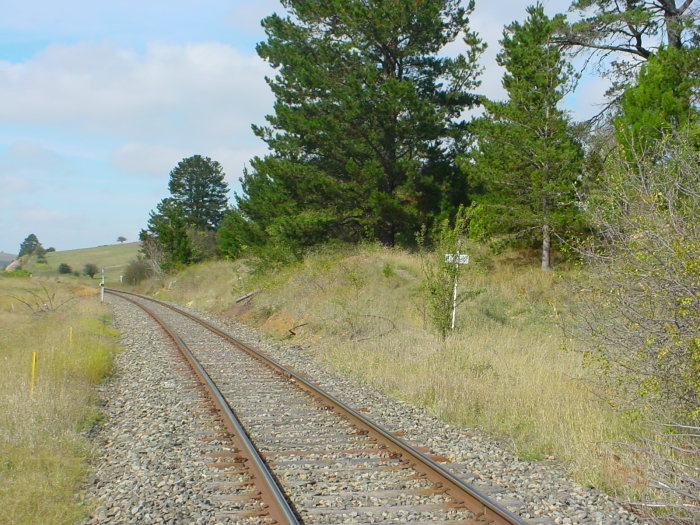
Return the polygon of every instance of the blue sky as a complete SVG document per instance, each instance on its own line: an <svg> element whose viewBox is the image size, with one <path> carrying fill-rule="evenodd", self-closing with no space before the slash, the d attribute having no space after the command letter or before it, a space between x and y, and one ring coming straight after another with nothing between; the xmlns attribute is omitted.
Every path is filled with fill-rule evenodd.
<svg viewBox="0 0 700 525"><path fill-rule="evenodd" d="M0 0L3 14L0 27L0 249L15 254L24 237L34 232L44 246L64 250L115 243L119 235L135 241L150 212L167 193L168 172L183 158L197 153L221 162L233 193L240 189L239 178L248 159L265 153L265 145L253 135L249 125L262 122L271 111L273 99L263 79L272 72L255 54L255 44L265 38L258 21L281 7L277 1L207 0L115 0L108 2L77 0ZM501 72L494 61L504 24L523 19L526 6L533 2L514 0L478 0L471 24L490 45L483 59L482 93L495 99L502 95ZM576 92L567 99L567 108L579 119L595 114L606 87L605 81L585 76ZM567 10L569 0L551 0L543 2L549 14Z"/></svg>

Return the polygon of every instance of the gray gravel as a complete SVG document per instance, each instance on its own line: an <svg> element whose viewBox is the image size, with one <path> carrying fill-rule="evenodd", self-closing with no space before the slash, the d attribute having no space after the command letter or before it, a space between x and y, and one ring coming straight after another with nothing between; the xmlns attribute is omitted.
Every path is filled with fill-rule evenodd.
<svg viewBox="0 0 700 525"><path fill-rule="evenodd" d="M206 466L212 462L211 454L228 450L229 443L216 439L222 434L219 422L206 413L207 405L198 390L180 388L192 382L182 363L162 341L159 331L145 315L118 299L108 298L114 309L116 327L122 331L125 350L117 358L115 379L103 387L105 421L93 435L101 454L86 491L86 499L96 502L97 510L85 524L112 523L246 523L227 513L226 501L220 494L221 481L235 480L236 473L228 474ZM404 439L449 459L445 467L532 523L593 524L639 524L644 523L605 494L579 485L567 478L554 463L520 461L497 442L472 430L451 426L432 417L423 410L387 397L372 387L332 371L314 361L311 354L298 347L263 338L253 329L235 321L198 312L193 312L306 376L353 407L366 409L370 418L390 430L405 434ZM209 426L202 430L201 421L208 421Z"/></svg>
<svg viewBox="0 0 700 525"><path fill-rule="evenodd" d="M186 364L163 339L160 329L145 314L119 300L108 298L114 309L116 327L121 331L124 350L116 356L114 378L101 387L104 421L90 433L99 455L82 497L95 511L84 524L175 524L246 523L224 515L232 506L221 496L220 485L241 480L239 474L211 466L216 463L219 454L231 451L231 443L223 437L223 426L210 412L211 406L199 389L193 388L194 382ZM248 523L261 523L258 518Z"/></svg>
<svg viewBox="0 0 700 525"><path fill-rule="evenodd" d="M613 498L598 490L583 486L570 479L555 462L521 461L500 443L472 429L456 427L436 419L423 409L389 397L373 387L318 363L311 353L299 347L267 338L249 326L231 319L190 310L209 322L262 351L318 384L353 408L362 408L368 417L388 430L405 434L404 441L429 448L431 453L446 457L451 461L442 465L474 487L531 523L618 525L647 523Z"/></svg>
<svg viewBox="0 0 700 525"><path fill-rule="evenodd" d="M281 484L305 524L331 525L338 523L380 523L455 522L475 524L475 515L441 488L415 470L408 461L394 454L370 435L357 432L357 428L347 420L298 387L296 382L271 371L267 366L200 325L167 308L149 303L148 308L152 310L169 326L175 329L210 375L237 414L258 449Z"/></svg>

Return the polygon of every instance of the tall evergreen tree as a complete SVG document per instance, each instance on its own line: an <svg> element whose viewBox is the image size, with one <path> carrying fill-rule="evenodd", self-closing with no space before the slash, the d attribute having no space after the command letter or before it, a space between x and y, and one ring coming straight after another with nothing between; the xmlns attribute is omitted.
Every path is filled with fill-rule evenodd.
<svg viewBox="0 0 700 525"><path fill-rule="evenodd" d="M228 186L224 179L225 175L221 166L218 162L200 155L194 155L180 161L176 167L170 172L170 178L168 187L171 194L171 199L178 207L188 225L198 230L215 230L222 218L228 203Z"/></svg>
<svg viewBox="0 0 700 525"><path fill-rule="evenodd" d="M19 248L18 257L25 255L31 255L36 249L40 244L40 243L36 235L32 233L27 236L22 242Z"/></svg>
<svg viewBox="0 0 700 525"><path fill-rule="evenodd" d="M551 19L545 15L542 3L527 8L528 17L524 23L515 22L505 28L501 42L503 49L496 59L506 70L502 83L510 98L505 102L484 100L485 114L475 123L476 147L464 165L471 183L483 191L473 197L471 233L486 238L504 234L510 239L538 240L542 250L542 268L549 268L552 234L561 234L573 227L578 213L575 204L574 187L582 157L581 148L569 133L567 117L557 106L565 94L571 78L571 69L564 59L558 47L552 43L552 34L563 21L561 14Z"/></svg>
<svg viewBox="0 0 700 525"><path fill-rule="evenodd" d="M377 238L386 245L411 241L418 226L441 212L448 214L464 195L464 182L453 160L463 145L465 130L459 115L477 101L468 91L477 85L477 57L484 47L476 35L469 30L467 14L473 9L473 1L464 9L457 0L281 0L289 16L272 15L262 20L268 39L258 46L258 54L279 71L276 76L267 80L276 98L274 115L267 116L268 126L253 129L272 151L267 157L255 157L243 179L244 195L237 198L240 213L266 235L297 246L312 244L332 238L358 240L364 237ZM438 55L442 48L462 35L467 45L467 53L453 58Z"/></svg>
<svg viewBox="0 0 700 525"><path fill-rule="evenodd" d="M195 262L213 254L215 248L214 233L224 215L227 205L228 186L224 179L224 174L220 164L207 157L196 155L184 159L170 172L169 187L171 196L162 200L150 214L147 228L141 231L139 235L146 257L157 256L163 260L153 261L156 267L166 269Z"/></svg>
<svg viewBox="0 0 700 525"><path fill-rule="evenodd" d="M194 254L191 240L188 234L188 226L185 215L176 202L170 198L165 198L159 202L155 210L150 212L147 228L141 231L139 237L142 244L155 243L158 247L157 251L163 258L156 263L165 270L194 262ZM146 252L146 257L153 257L152 253Z"/></svg>

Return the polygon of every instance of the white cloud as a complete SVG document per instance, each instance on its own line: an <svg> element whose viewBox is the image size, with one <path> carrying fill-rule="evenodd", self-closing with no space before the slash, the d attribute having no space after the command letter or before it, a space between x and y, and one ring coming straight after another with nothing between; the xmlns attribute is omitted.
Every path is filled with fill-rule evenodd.
<svg viewBox="0 0 700 525"><path fill-rule="evenodd" d="M123 145L113 152L112 157L112 163L119 169L123 171L139 174L147 174L157 176L166 176L173 167L185 156L182 150L178 150L174 148L132 141Z"/></svg>
<svg viewBox="0 0 700 525"><path fill-rule="evenodd" d="M18 64L0 61L0 98L8 103L0 105L0 120L27 125L36 125L105 137L123 139L122 144L108 154L108 161L121 173L146 174L165 178L181 158L196 154L208 155L224 165L232 187L236 186L244 163L253 155L265 153L265 145L254 136L250 128L251 123L262 123L265 114L271 112L273 98L264 80L270 69L256 55L243 53L226 44L210 42L183 45L151 43L144 54L120 48L114 44L82 42L77 44L53 44L26 62ZM61 156L28 142L13 144L5 160L0 159L0 173L11 175L14 168L50 169L51 162L59 163Z"/></svg>
<svg viewBox="0 0 700 525"><path fill-rule="evenodd" d="M112 156L112 162L120 171L138 174L146 174L158 177L166 178L179 161L192 155L199 154L209 157L222 165L227 180L232 190L240 187L238 180L242 173L244 167L253 156L265 154L266 150L264 144L243 148L231 146L207 147L196 150L192 149L186 150L138 142L129 142L117 149Z"/></svg>
<svg viewBox="0 0 700 525"><path fill-rule="evenodd" d="M26 62L17 64L0 60L0 99L5 101L0 108L0 119L17 123L46 124L133 138L168 140L186 144L192 141L203 143L211 139L221 140L222 133L230 136L250 135L250 123L260 119L271 107L272 97L264 82L268 67L255 55L247 55L225 44L210 42L181 45L150 43L144 55L106 43L81 42L76 44L52 44Z"/></svg>
<svg viewBox="0 0 700 525"><path fill-rule="evenodd" d="M262 38L259 22L261 18L281 8L279 0L199 0L195 3L191 0L122 0L110 2L98 2L86 0L63 0L59 2L43 0L25 0L3 2L3 16L0 22L0 33L10 34L35 35L41 40L70 41L103 39L106 35L123 43L139 44L148 39L176 41L200 41L204 39L237 40L243 32L246 40Z"/></svg>
<svg viewBox="0 0 700 525"><path fill-rule="evenodd" d="M228 22L239 31L252 32L262 31L260 24L261 20L275 12L283 17L285 10L278 0L258 0L254 2L246 2L236 6L232 11Z"/></svg>
<svg viewBox="0 0 700 525"><path fill-rule="evenodd" d="M20 140L12 142L4 153L0 153L0 193L34 192L38 191L37 179L49 174L58 177L63 176L71 165L70 161L53 150L33 142Z"/></svg>

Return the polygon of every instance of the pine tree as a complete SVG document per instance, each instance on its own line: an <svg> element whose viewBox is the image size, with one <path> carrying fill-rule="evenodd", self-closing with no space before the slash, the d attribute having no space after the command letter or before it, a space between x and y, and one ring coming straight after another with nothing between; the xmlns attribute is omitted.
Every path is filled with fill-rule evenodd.
<svg viewBox="0 0 700 525"><path fill-rule="evenodd" d="M141 231L139 237L142 243L155 243L158 247L158 253L162 254L162 260L156 262L161 268L166 270L193 263L194 261L192 244L189 238L185 215L173 199L165 198L157 205L156 210L150 212L147 228ZM153 256L147 252L145 256Z"/></svg>
<svg viewBox="0 0 700 525"><path fill-rule="evenodd" d="M558 47L552 43L552 33L563 21L561 14L551 19L547 17L541 4L527 8L528 17L524 23L515 22L506 27L501 43L503 47L496 60L507 70L502 83L508 94L507 102L484 100L485 114L475 123L476 149L463 165L472 185L483 191L473 196L471 234L478 237L489 238L500 235L510 239L540 240L542 268L549 268L552 237L573 228L578 214L575 204L574 187L582 157L581 148L569 133L567 118L557 107L564 95L572 74Z"/></svg>
<svg viewBox="0 0 700 525"><path fill-rule="evenodd" d="M170 172L170 178L168 187L171 194L171 201L177 205L186 223L197 230L215 230L222 218L228 203L227 195L228 186L224 179L225 175L220 164L212 159L197 154L180 161L176 167Z"/></svg>
<svg viewBox="0 0 700 525"><path fill-rule="evenodd" d="M222 219L227 206L228 185L224 180L224 174L220 164L207 157L195 155L184 159L170 172L169 187L171 196L162 200L150 214L147 228L141 231L139 235L146 257L160 259L151 261L155 270L172 268L192 263L214 255L215 247L215 231Z"/></svg>
<svg viewBox="0 0 700 525"><path fill-rule="evenodd" d="M18 258L24 255L31 255L36 249L40 244L40 243L36 235L32 233L27 236L22 242L20 246L18 254Z"/></svg>
<svg viewBox="0 0 700 525"><path fill-rule="evenodd" d="M262 20L268 39L257 47L259 55L279 71L276 77L267 80L276 98L275 113L267 117L268 127L253 127L256 134L266 142L272 154L251 160L252 169L243 176L244 195L237 198L239 211L267 236L300 248L333 238L351 241L374 237L387 245L412 242L419 226L441 212L449 213L464 196L464 181L453 161L463 144L464 127L460 120L461 112L477 101L468 91L476 85L476 58L484 46L469 29L467 15L473 8L473 2L464 10L458 0L283 0L290 16L284 18L275 14ZM437 53L461 34L469 47L466 55L450 58Z"/></svg>
<svg viewBox="0 0 700 525"><path fill-rule="evenodd" d="M577 53L586 52L591 55L598 55L604 70L611 69L616 80L616 90L625 89L633 79L640 66L654 54L661 44L678 50L696 48L700 43L700 25L693 4L696 0L627 0L623 2L616 0L574 0L569 10L581 15L580 19L569 25L561 26L556 41Z"/></svg>

